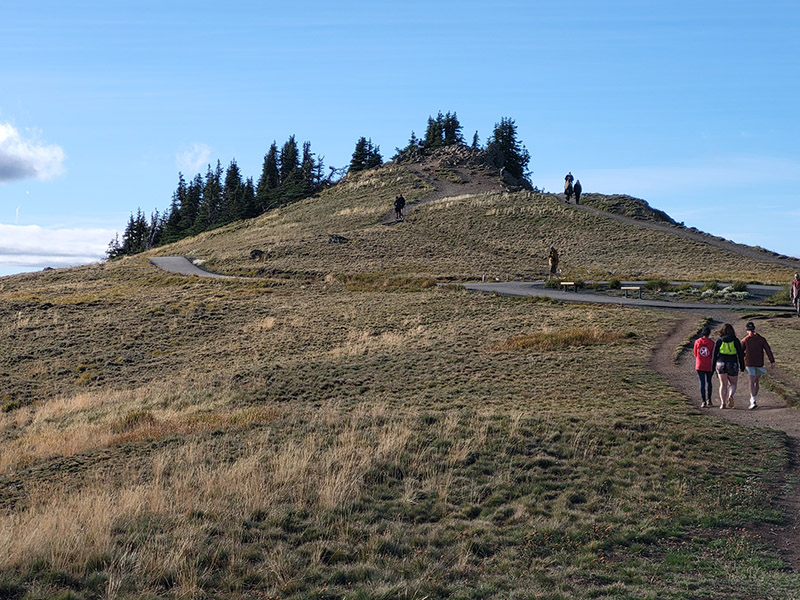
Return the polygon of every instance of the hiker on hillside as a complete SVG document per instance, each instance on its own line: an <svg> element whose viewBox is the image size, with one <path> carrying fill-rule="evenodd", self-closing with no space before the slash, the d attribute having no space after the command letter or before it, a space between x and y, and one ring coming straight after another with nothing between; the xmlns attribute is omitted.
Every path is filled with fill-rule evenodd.
<svg viewBox="0 0 800 600"><path fill-rule="evenodd" d="M796 273L790 287L790 298L795 307L798 316L800 317L800 273Z"/></svg>
<svg viewBox="0 0 800 600"><path fill-rule="evenodd" d="M775 362L773 354L769 345L766 339L755 331L755 326L753 322L747 322L746 327L748 334L741 341L745 358L745 366L748 372L750 388L750 410L757 408L757 397L760 385L759 382L761 376L767 372L764 366L764 355L765 351L770 361L770 368L774 368Z"/></svg>
<svg viewBox="0 0 800 600"><path fill-rule="evenodd" d="M565 177L565 189L567 184L571 184L570 185L574 182L574 178L570 171Z"/></svg>
<svg viewBox="0 0 800 600"><path fill-rule="evenodd" d="M559 260L559 256L557 250L551 246L548 259L550 271L550 277L556 277L557 271Z"/></svg>
<svg viewBox="0 0 800 600"><path fill-rule="evenodd" d="M403 208L405 207L406 201L402 195L397 195L395 199L394 204L396 220L399 221L403 220Z"/></svg>
<svg viewBox="0 0 800 600"><path fill-rule="evenodd" d="M568 181L565 184L564 192L566 201L569 202L574 192L574 190L572 182Z"/></svg>
<svg viewBox="0 0 800 600"><path fill-rule="evenodd" d="M739 372L745 369L743 349L740 342L736 335L733 327L729 324L724 324L719 333L719 338L715 343L712 360L720 381L720 409L734 408L734 396L737 386Z"/></svg>
<svg viewBox="0 0 800 600"><path fill-rule="evenodd" d="M712 407L712 386L714 366L713 357L715 343L710 338L711 328L706 326L701 329L699 338L694 343L693 353L696 359L696 370L699 381L701 400L701 408Z"/></svg>
<svg viewBox="0 0 800 600"><path fill-rule="evenodd" d="M573 188L573 192L575 196L575 201L576 205L579 204L580 199L582 191L582 187L580 182L581 181L577 180L574 185Z"/></svg>

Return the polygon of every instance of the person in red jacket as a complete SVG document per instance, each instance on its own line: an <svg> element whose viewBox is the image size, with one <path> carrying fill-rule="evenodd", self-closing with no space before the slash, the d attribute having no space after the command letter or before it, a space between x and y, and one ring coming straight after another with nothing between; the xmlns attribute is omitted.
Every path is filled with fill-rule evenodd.
<svg viewBox="0 0 800 600"><path fill-rule="evenodd" d="M757 408L757 396L759 392L760 385L759 381L761 376L767 372L764 366L764 353L766 352L770 362L770 368L774 367L775 362L773 354L769 345L766 339L755 331L755 325L750 321L746 324L747 336L740 341L744 352L745 360L745 366L748 373L750 386L750 410Z"/></svg>
<svg viewBox="0 0 800 600"><path fill-rule="evenodd" d="M708 326L704 326L700 333L701 337L696 340L694 344L693 353L696 359L696 370L699 381L699 385L701 398L701 408L711 407L713 373L714 369L713 360L714 342L710 337L711 330Z"/></svg>

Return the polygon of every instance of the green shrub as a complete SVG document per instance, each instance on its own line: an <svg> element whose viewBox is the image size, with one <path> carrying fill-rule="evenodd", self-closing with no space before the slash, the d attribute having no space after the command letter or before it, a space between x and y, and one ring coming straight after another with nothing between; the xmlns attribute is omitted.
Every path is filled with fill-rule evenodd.
<svg viewBox="0 0 800 600"><path fill-rule="evenodd" d="M671 286L667 280L662 278L652 279L647 281L644 286L647 290L664 292L669 290Z"/></svg>
<svg viewBox="0 0 800 600"><path fill-rule="evenodd" d="M8 401L2 405L2 413L8 413L21 407L21 404L17 401Z"/></svg>
<svg viewBox="0 0 800 600"><path fill-rule="evenodd" d="M555 278L550 278L545 281L545 288L552 289L559 289L560 285L560 280Z"/></svg>
<svg viewBox="0 0 800 600"><path fill-rule="evenodd" d="M789 286L784 286L768 298L767 297L764 301L765 304L780 306L781 305L791 305Z"/></svg>
<svg viewBox="0 0 800 600"><path fill-rule="evenodd" d="M746 282L740 281L735 281L731 286L734 292L746 292L748 291L747 287L748 287Z"/></svg>
<svg viewBox="0 0 800 600"><path fill-rule="evenodd" d="M620 280L616 278L612 278L609 282L608 285L609 289L619 289L623 286Z"/></svg>
<svg viewBox="0 0 800 600"><path fill-rule="evenodd" d="M706 281L701 288L701 292L712 291L716 292L719 288L719 284L715 279L710 281Z"/></svg>

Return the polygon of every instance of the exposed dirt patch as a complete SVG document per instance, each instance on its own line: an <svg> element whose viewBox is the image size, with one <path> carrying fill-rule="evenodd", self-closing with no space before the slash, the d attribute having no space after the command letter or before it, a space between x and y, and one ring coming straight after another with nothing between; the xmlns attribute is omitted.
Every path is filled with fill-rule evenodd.
<svg viewBox="0 0 800 600"><path fill-rule="evenodd" d="M435 190L419 201L407 203L405 210L406 218L415 207L441 199L458 196L501 192L516 188L512 182L504 180L501 170L492 165L487 154L482 151L463 146L450 146L428 153L422 151L412 156L399 161L401 165ZM395 225L394 211L390 211L382 220L385 225Z"/></svg>

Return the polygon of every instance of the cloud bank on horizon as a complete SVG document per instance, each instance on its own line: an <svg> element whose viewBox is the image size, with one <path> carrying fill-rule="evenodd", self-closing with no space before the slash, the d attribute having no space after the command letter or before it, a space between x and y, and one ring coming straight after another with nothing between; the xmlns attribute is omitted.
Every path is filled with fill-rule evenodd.
<svg viewBox="0 0 800 600"><path fill-rule="evenodd" d="M114 230L97 228L47 228L36 225L0 224L0 276L22 270L32 270L47 267L63 267L99 261L104 257L108 243L115 234ZM66 155L61 146L40 141L38 132L27 130L22 134L11 122L0 123L0 184L8 184L29 179L48 180L63 174ZM20 205L15 210L18 219Z"/></svg>
<svg viewBox="0 0 800 600"><path fill-rule="evenodd" d="M37 135L30 135L26 139L11 123L0 123L0 183L32 178L45 180L64 173L65 154L62 148L58 145L42 143L36 139Z"/></svg>
<svg viewBox="0 0 800 600"><path fill-rule="evenodd" d="M35 270L47 267L64 267L100 261L104 256L109 243L116 233L114 230L98 228L65 228L61 229L45 228L35 225L24 226L0 224L0 274L19 271L20 266L26 270Z"/></svg>

